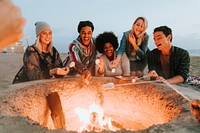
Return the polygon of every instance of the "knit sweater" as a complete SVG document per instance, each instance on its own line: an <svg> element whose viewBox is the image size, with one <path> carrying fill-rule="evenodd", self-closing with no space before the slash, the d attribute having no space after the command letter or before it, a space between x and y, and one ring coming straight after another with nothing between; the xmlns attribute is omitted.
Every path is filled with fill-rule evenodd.
<svg viewBox="0 0 200 133"><path fill-rule="evenodd" d="M111 63L111 61L107 58L105 54L102 54L100 58L102 58L104 61L104 74L102 75L101 76L109 76L107 77L116 76L130 76L130 64L128 59L125 53L122 56L122 57L120 61L120 62L117 67L113 68L115 69L115 72L112 72ZM96 66L96 72L97 71L99 67L98 66L97 64ZM95 73L97 74L95 75L100 76L97 72Z"/></svg>

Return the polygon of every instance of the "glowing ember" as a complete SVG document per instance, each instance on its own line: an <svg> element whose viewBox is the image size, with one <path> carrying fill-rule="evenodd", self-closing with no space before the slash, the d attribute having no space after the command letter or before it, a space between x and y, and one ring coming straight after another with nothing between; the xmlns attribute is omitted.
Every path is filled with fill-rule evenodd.
<svg viewBox="0 0 200 133"><path fill-rule="evenodd" d="M110 130L115 131L118 129L115 127L113 127L111 119L109 117L105 117L104 114L104 112L103 107L102 109L99 105L93 104L91 105L90 106L88 110L87 109L79 108L79 107L75 109L75 111L79 118L82 123L83 121L83 124L80 129L79 132L86 131L92 131L99 132L105 130Z"/></svg>

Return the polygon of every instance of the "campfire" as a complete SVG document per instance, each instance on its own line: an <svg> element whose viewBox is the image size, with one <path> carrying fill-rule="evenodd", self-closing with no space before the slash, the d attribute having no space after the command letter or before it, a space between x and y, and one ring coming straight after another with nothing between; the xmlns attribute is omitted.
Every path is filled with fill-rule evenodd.
<svg viewBox="0 0 200 133"><path fill-rule="evenodd" d="M58 130L52 115L51 108L46 98L50 93L57 93L62 107L58 110L63 113L62 118L54 117L59 121L58 119L64 119L65 123L64 130L69 131L74 131L78 132L89 131L99 132L104 131L137 131L144 130L154 125L167 123L179 116L184 105L187 101L174 91L168 87L161 84L151 83L122 86L117 86L109 90L102 89L102 85L110 82L117 83L126 82L113 78L102 78L94 77L88 85L81 81L80 78L70 78L54 80L48 82L44 82L30 85L27 82L27 86L5 93L4 100L5 101L1 108L1 114L8 116L15 116L26 117L31 121L37 123L41 126L45 127L49 130ZM53 106L56 103L52 103Z"/></svg>
<svg viewBox="0 0 200 133"><path fill-rule="evenodd" d="M75 109L75 111L77 114L81 122L83 122L83 127L82 125L79 131L80 132L85 131L89 131L87 132L92 131L99 132L104 130L108 130L115 131L118 129L118 130L121 128L114 127L112 124L111 118L104 116L104 112L103 108L99 106L94 103L95 104L93 104L88 108L90 109L86 109L80 108L79 107Z"/></svg>

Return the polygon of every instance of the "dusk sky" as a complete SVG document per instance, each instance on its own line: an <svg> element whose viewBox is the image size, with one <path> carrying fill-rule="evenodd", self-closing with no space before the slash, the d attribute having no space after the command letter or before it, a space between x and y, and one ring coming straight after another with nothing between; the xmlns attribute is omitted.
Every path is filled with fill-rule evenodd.
<svg viewBox="0 0 200 133"><path fill-rule="evenodd" d="M33 44L35 40L35 28L34 23L37 21L44 21L48 23L52 27L53 33L53 44L59 52L67 52L69 44L78 36L77 27L79 21L85 20L89 20L93 22L95 29L93 35L95 37L100 33L107 31L111 31L115 33L118 37L118 41L120 42L123 32L131 29L133 21L139 16L143 16L147 18L148 22L148 27L147 32L150 36L149 45L148 43L150 49L155 48L153 40L153 28L163 25L169 26L173 32L173 45L181 47L185 49L200 49L200 8L200 0L169 0L165 1L157 0L12 0L21 9L23 17L26 19L26 24L24 28L24 33L29 39L29 45ZM22 40L25 47L27 45L26 41L25 36Z"/></svg>

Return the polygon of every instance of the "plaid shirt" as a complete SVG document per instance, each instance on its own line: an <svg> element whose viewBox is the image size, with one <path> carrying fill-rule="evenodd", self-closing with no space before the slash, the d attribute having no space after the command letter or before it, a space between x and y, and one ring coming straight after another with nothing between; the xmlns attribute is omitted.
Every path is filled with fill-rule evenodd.
<svg viewBox="0 0 200 133"><path fill-rule="evenodd" d="M170 72L170 78L178 75L182 76L184 78L184 82L187 79L189 71L190 61L189 53L185 50L181 48L174 46L172 46L171 51L170 60L169 58ZM161 51L157 50L159 49L155 49L151 51L150 51L148 55L148 67L149 71L154 70L156 71L159 76L163 76L163 72L160 57Z"/></svg>

